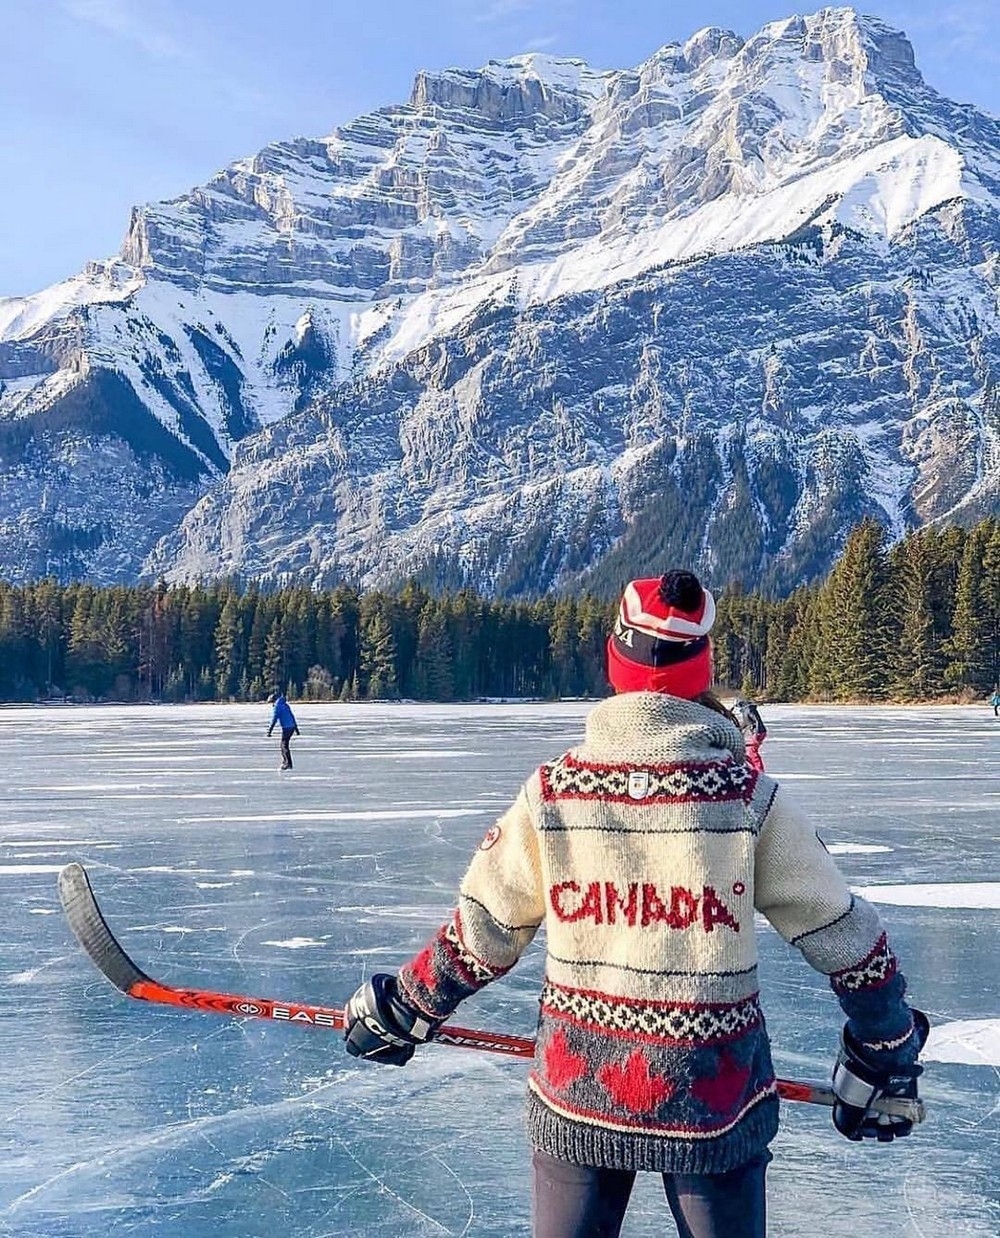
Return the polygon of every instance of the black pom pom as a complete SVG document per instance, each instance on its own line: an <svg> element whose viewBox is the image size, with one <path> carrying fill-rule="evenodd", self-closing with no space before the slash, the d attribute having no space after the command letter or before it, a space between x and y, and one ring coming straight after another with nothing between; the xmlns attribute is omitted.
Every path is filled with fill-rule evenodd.
<svg viewBox="0 0 1000 1238"><path fill-rule="evenodd" d="M703 598L703 589L698 579L692 572L680 570L670 570L661 577L658 592L661 599L665 604L686 612L696 612L701 605Z"/></svg>

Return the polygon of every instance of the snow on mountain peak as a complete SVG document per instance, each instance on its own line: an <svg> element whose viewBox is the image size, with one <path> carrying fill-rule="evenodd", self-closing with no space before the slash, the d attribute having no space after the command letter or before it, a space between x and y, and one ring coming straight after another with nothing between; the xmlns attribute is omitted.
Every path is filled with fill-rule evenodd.
<svg viewBox="0 0 1000 1238"><path fill-rule="evenodd" d="M421 111L434 108L454 108L483 112L493 119L514 127L532 123L535 117L563 118L590 107L590 102L603 94L611 74L593 69L582 60L532 52L500 60L491 60L479 69L450 68L436 71L422 70L416 76L410 97L410 106Z"/></svg>
<svg viewBox="0 0 1000 1238"><path fill-rule="evenodd" d="M660 49L634 70L595 71L581 60L534 52L490 62L478 69L418 73L409 105L384 108L343 126L326 138L278 141L175 200L135 207L121 256L132 277L116 284L95 272L4 311L7 337L89 300L108 303L153 277L195 295L277 295L291 299L274 338L288 339L299 316L297 297L342 304L339 368L351 366L351 348L361 347L367 365L394 356L509 288L515 270L522 303L607 284L657 265L780 239L804 225L836 221L885 242L941 202L960 197L982 200L999 193L1000 132L979 114L953 124L955 108L924 86L905 35L846 6L771 22L747 40L711 25ZM240 338L243 355L269 354L270 344Z"/></svg>
<svg viewBox="0 0 1000 1238"><path fill-rule="evenodd" d="M602 94L611 75L609 71L596 70L583 60L570 57L561 57L535 51L521 54L502 60L492 60L480 69L481 73L501 82L520 81L534 79L554 88L596 97Z"/></svg>
<svg viewBox="0 0 1000 1238"><path fill-rule="evenodd" d="M770 23L748 39L712 25L659 49L635 68L599 72L581 61L537 52L417 75L409 101L360 116L323 137L278 140L175 199L135 208L119 261L99 264L36 297L0 300L0 420L49 417L75 386L74 417L103 426L113 405L132 428L139 477L152 442L165 450L186 497L227 468L240 441L331 395L338 383L375 381L419 353L447 387L454 364L448 346L475 322L554 314L569 295L607 295L632 281L681 279L684 271L755 254L764 267L788 248L810 264L835 263L846 236L874 262L886 261L917 232L956 244L1000 214L1000 122L936 94L921 78L904 34L842 6ZM766 406L780 403L781 363L768 360ZM555 404L556 432L569 450L580 446ZM979 239L969 252L995 264L995 250ZM337 427L323 426L324 443L344 452ZM970 320L978 323L994 312L987 297ZM622 460L657 440L639 435ZM478 409L475 378L461 397ZM640 387L656 386L656 375L642 375Z"/></svg>

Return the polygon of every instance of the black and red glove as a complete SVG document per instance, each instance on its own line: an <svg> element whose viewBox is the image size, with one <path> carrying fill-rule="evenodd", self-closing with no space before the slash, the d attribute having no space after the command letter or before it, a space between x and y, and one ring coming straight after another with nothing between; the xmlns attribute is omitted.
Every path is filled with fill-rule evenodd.
<svg viewBox="0 0 1000 1238"><path fill-rule="evenodd" d="M432 1018L409 1003L400 993L396 979L393 975L379 973L374 975L359 988L346 1005L344 1033L347 1053L387 1064L404 1065L412 1057L415 1046L429 1040L443 1020Z"/></svg>

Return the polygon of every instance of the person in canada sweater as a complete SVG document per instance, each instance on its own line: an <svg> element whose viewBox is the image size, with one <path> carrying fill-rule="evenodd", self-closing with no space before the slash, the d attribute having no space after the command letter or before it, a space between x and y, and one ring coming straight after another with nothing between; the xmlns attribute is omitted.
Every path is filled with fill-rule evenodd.
<svg viewBox="0 0 1000 1238"><path fill-rule="evenodd" d="M533 1209L535 1238L612 1238L619 1234L636 1171L659 1171L679 1232L692 1238L764 1238L766 1224L765 1173L779 1120L776 1081L758 988L754 917L757 910L828 980L847 1017L834 1076L836 1126L847 1138L888 1140L910 1131L910 1121L876 1115L870 1106L879 1096L916 1096L917 1057L927 1029L926 1018L906 1005L904 978L875 909L849 889L818 836L776 781L746 764L743 735L709 690L714 600L691 572L674 571L627 585L607 648L608 675L616 694L590 711L582 744L536 770L482 841L461 884L457 908L431 941L395 975L375 974L350 998L345 1019L346 1048L352 1055L403 1065L463 999L509 971L544 922L547 948L534 1063L528 1082L527 1123L533 1151Z"/></svg>

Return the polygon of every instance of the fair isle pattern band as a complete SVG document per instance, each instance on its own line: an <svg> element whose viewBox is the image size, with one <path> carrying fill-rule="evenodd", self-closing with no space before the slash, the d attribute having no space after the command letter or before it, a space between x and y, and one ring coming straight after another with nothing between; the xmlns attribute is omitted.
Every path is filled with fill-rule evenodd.
<svg viewBox="0 0 1000 1238"><path fill-rule="evenodd" d="M603 1032L616 1031L677 1043L702 1045L728 1040L742 1035L763 1022L757 994L738 1003L651 1003L623 1000L599 993L570 989L546 983L541 994L541 1010L558 1018L568 1018L579 1026L596 1029Z"/></svg>
<svg viewBox="0 0 1000 1238"><path fill-rule="evenodd" d="M617 802L650 803L702 801L717 802L749 798L758 774L747 766L730 761L648 767L603 765L580 761L567 754L556 761L541 766L540 773L543 798L548 801L559 799L599 799ZM630 780L636 773L645 776L641 795L636 794L634 782L630 794Z"/></svg>
<svg viewBox="0 0 1000 1238"><path fill-rule="evenodd" d="M477 987L486 985L509 969L497 969L491 968L468 949L461 938L459 919L457 912L446 926L443 936L460 965L471 978Z"/></svg>
<svg viewBox="0 0 1000 1238"><path fill-rule="evenodd" d="M832 974L830 980L835 991L852 992L878 987L892 979L897 969L897 960L888 945L886 935L882 933L868 956L857 966Z"/></svg>
<svg viewBox="0 0 1000 1238"><path fill-rule="evenodd" d="M866 1040L862 1042L864 1047L875 1052L894 1052L907 1043L913 1033L913 1025L912 1020L904 1034L892 1039L886 1039L874 1041Z"/></svg>

